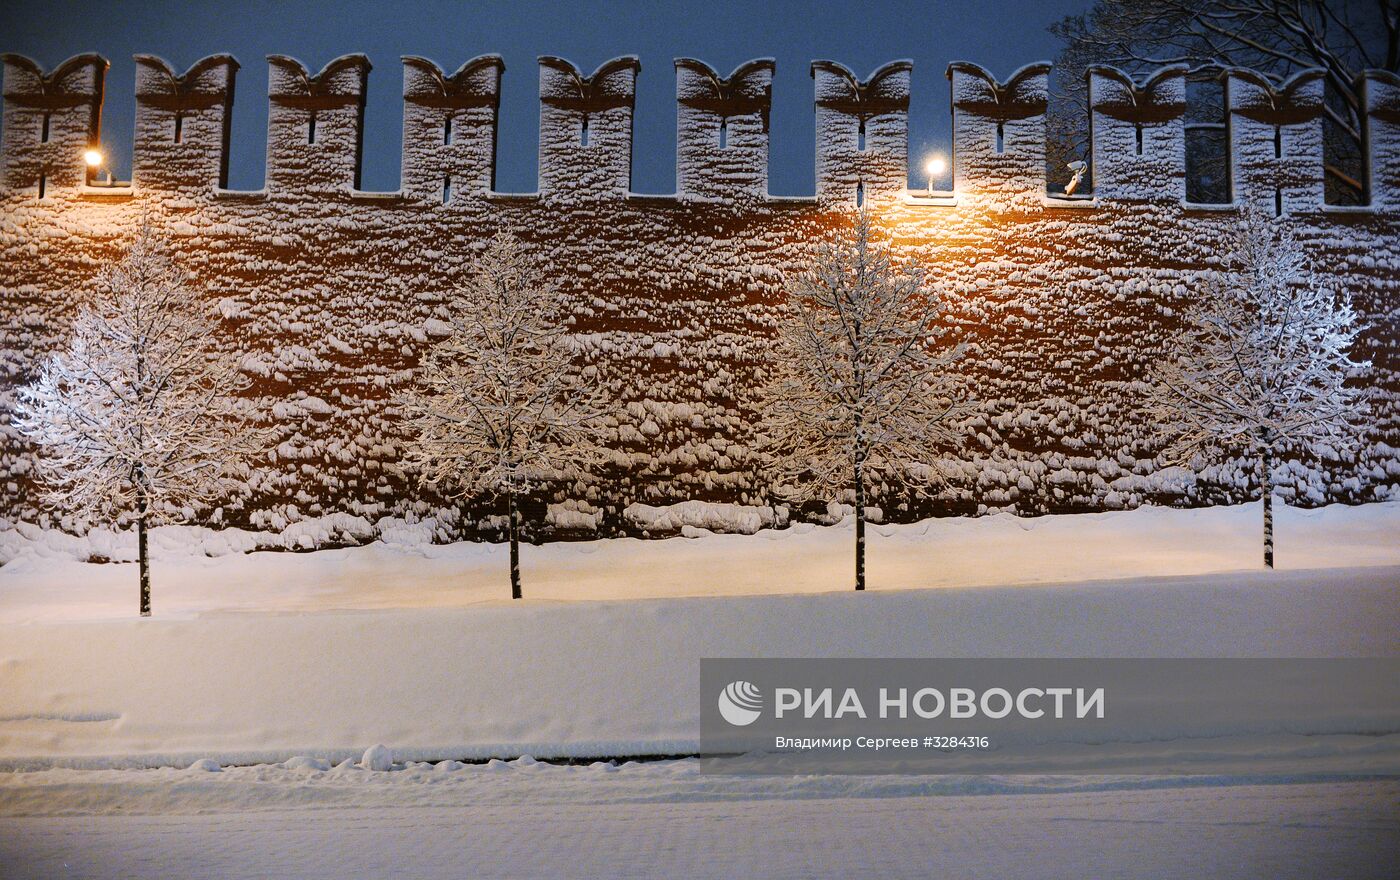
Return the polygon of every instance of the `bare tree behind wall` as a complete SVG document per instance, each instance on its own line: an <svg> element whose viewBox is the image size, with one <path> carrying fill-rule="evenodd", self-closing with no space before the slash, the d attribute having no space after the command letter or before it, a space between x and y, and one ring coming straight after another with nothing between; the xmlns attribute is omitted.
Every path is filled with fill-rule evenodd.
<svg viewBox="0 0 1400 880"><path fill-rule="evenodd" d="M233 356L214 350L217 328L208 300L176 262L164 240L147 225L122 260L100 273L91 299L80 307L66 348L46 361L34 382L20 390L16 421L20 433L37 447L37 473L45 503L62 514L120 525L133 522L137 531L141 616L151 615L151 587L147 532L150 526L180 520L198 508L212 506L235 494L237 484L246 480L250 458L264 450L267 435L250 412L250 403L236 396L248 383Z"/></svg>
<svg viewBox="0 0 1400 880"><path fill-rule="evenodd" d="M939 480L938 455L961 442L963 420L971 412L948 368L961 355L961 347L946 345L940 321L940 294L916 268L896 265L875 235L871 214L864 209L851 223L839 227L818 248L810 269L789 285L787 307L772 354L771 375L763 389L757 440L770 457L769 478L778 493L797 501L837 498L849 490L855 497L855 590L865 589L865 521L869 487L876 483L922 487Z"/></svg>
<svg viewBox="0 0 1400 880"><path fill-rule="evenodd" d="M1188 188L1193 201L1228 201L1229 181L1220 74L1229 67L1249 67L1280 80L1300 70L1316 67L1325 70L1324 143L1327 201L1352 205L1363 200L1363 111L1358 76L1368 68L1400 73L1400 0L1097 0L1087 12L1065 18L1050 29L1065 44L1056 62L1048 151L1051 179L1063 178L1065 162L1088 157L1086 68L1093 64L1112 64L1137 76L1168 64L1185 63L1191 67L1187 122Z"/></svg>
<svg viewBox="0 0 1400 880"><path fill-rule="evenodd" d="M568 322L567 303L556 286L542 277L514 234L496 235L466 281L450 298L451 333L429 351L421 364L415 386L400 398L412 438L403 463L425 483L457 499L489 494L506 498L512 598L521 599L519 548L521 529L520 501L525 494L548 482L585 473L608 458L602 442L606 428L607 397L599 388L594 368L579 367Z"/></svg>
<svg viewBox="0 0 1400 880"><path fill-rule="evenodd" d="M1361 392L1345 382L1370 364L1351 361L1348 353L1361 329L1347 293L1321 286L1308 270L1306 257L1281 223L1252 210L1245 213L1229 245L1230 270L1212 275L1194 292L1177 346L1149 373L1147 412L1169 435L1168 455L1178 462L1218 456L1222 451L1241 448L1256 459L1263 510L1264 565L1274 567L1272 468L1277 456L1303 450L1340 454L1355 447L1366 408Z"/></svg>

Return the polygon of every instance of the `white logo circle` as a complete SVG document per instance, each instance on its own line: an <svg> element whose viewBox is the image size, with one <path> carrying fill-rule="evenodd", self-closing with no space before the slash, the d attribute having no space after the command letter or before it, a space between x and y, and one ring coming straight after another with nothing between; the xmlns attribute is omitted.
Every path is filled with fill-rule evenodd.
<svg viewBox="0 0 1400 880"><path fill-rule="evenodd" d="M735 681L725 687L718 698L718 708L725 721L735 726L746 726L757 720L761 715L762 703L762 694L758 687L746 681Z"/></svg>

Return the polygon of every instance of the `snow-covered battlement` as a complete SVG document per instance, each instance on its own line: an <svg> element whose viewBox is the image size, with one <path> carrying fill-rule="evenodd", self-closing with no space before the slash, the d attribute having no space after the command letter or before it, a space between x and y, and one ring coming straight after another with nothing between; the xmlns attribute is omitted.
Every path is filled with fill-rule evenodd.
<svg viewBox="0 0 1400 880"><path fill-rule="evenodd" d="M641 62L633 55L606 61L587 77L568 60L546 55L539 59L540 91L539 188L541 195L567 201L622 197L630 190L635 85Z"/></svg>
<svg viewBox="0 0 1400 880"><path fill-rule="evenodd" d="M468 61L449 76L427 58L404 56L404 99L402 192L407 196L427 200L438 198L447 203L466 194L494 190L496 129L504 61L497 55L482 55Z"/></svg>
<svg viewBox="0 0 1400 880"><path fill-rule="evenodd" d="M1248 202L1274 215L1317 207L1323 200L1323 72L1320 68L1301 71L1279 86L1262 74L1234 68L1228 72L1226 82L1233 191L1236 201Z"/></svg>
<svg viewBox="0 0 1400 880"><path fill-rule="evenodd" d="M845 66L829 61L814 61L810 67L816 91L817 123L817 197L825 205L876 204L902 196L906 188L909 103L912 61L897 61L881 66L863 81Z"/></svg>
<svg viewBox="0 0 1400 880"><path fill-rule="evenodd" d="M1145 192L1157 199L1179 198L1185 189L1184 115L1186 108L1186 65L1172 65L1140 81L1112 66L1094 66L1089 72L1090 125L1095 196L1106 199L1142 197Z"/></svg>
<svg viewBox="0 0 1400 880"><path fill-rule="evenodd" d="M431 60L403 57L404 112L401 198L458 204L492 198L500 82L506 66L498 55L473 58L449 76ZM292 200L355 197L358 188L369 59L359 54L337 57L315 74L289 56L270 55L267 197ZM540 137L538 197L562 203L626 198L631 192L632 127L639 59L630 55L606 62L588 75L562 57L539 58ZM1042 208L1049 62L1026 65L1002 80L975 63L956 61L946 69L952 94L954 187L957 197L1005 210ZM812 64L817 138L816 193L823 206L905 198L912 62L895 60L863 78L832 60ZM236 59L210 55L180 75L158 57L137 55L137 112L132 189L210 199L225 188ZM741 203L766 198L772 58L742 63L727 79L698 59L677 58L677 199ZM1283 83L1239 68L1226 75L1235 198L1282 213L1313 210L1322 204L1322 70L1304 70ZM70 59L48 73L22 56L5 55L4 190L49 198L77 195L87 181L80 153L99 140L105 59L89 54ZM1093 169L1097 198L1182 202L1185 177L1185 68L1170 65L1140 80L1110 66L1089 70ZM1373 206L1384 207L1396 196L1397 163L1394 74L1367 72L1369 169Z"/></svg>
<svg viewBox="0 0 1400 880"><path fill-rule="evenodd" d="M94 53L74 56L47 73L35 62L20 55L3 53L4 125L0 154L4 172L0 184L11 190L32 190L37 199L77 190L87 179L83 154L100 136L101 109L107 61Z"/></svg>
<svg viewBox="0 0 1400 880"><path fill-rule="evenodd" d="M999 81L983 67L969 62L954 62L948 67L953 113L953 167L955 192L973 194L1004 208L1037 206L1045 192L1045 114L1048 104L1048 61L1029 64L1012 73L1005 81Z"/></svg>
<svg viewBox="0 0 1400 880"><path fill-rule="evenodd" d="M298 197L317 196L359 188L362 153L362 134L366 91L371 64L364 55L348 55L332 60L313 76L300 62L287 56L269 55L269 111L266 185L269 193Z"/></svg>
<svg viewBox="0 0 1400 880"><path fill-rule="evenodd" d="M234 77L240 65L229 55L208 56L180 75L167 62L153 55L137 55L137 116L132 174L133 187L176 193L192 199L208 193L210 185L226 188Z"/></svg>
<svg viewBox="0 0 1400 880"><path fill-rule="evenodd" d="M927 500L874 490L887 519L996 509L1037 512L1129 507L1162 499L1207 503L1253 497L1255 473L1234 461L1201 474L1163 465L1156 428L1143 417L1140 381L1169 348L1203 275L1226 264L1219 243L1239 217L1239 205L1195 205L1185 202L1184 71L1173 66L1141 78L1104 66L1089 71L1094 195L1069 199L1047 194L1045 169L1049 63L1032 63L1004 77L968 62L950 64L954 192L934 194L907 185L911 63L896 60L865 75L830 61L812 63L817 151L815 199L768 194L773 59L754 59L725 74L696 59L676 59L677 182L674 194L636 194L630 179L638 58L618 58L587 72L560 58L539 58L541 178L536 193L499 193L494 186L503 59L485 54L449 71L424 57L403 57L403 165L399 189L377 194L358 188L369 59L349 54L314 72L292 58L271 56L266 188L246 193L225 188L236 60L213 55L180 72L154 56L137 56L135 151L131 184L93 185L82 152L99 141L105 60L84 54L50 70L6 54L0 222L0 529L7 518L42 518L32 484L32 452L10 421L17 392L65 341L76 304L146 220L163 231L219 311L218 347L234 353L276 441L266 459L250 462L246 490L210 521L276 529L312 516L419 516L443 504L398 470L406 439L395 397L413 383L422 356L447 327L446 293L463 280L489 236L509 227L571 305L576 348L615 400L612 471L538 500L532 519L565 531L634 529L625 511L693 502L767 508L772 501L754 446L756 407L787 285L809 265L812 244L863 201L896 259L918 264L945 298L945 325L967 348L956 369L979 410L966 424L967 450L947 464L948 483ZM1374 71L1364 78L1370 204L1345 208L1322 205L1321 81L1310 71L1278 84L1246 71L1230 71L1227 84L1235 198L1281 216L1326 284L1349 290L1366 323L1355 357L1371 361L1373 425L1355 455L1312 449L1272 474L1284 498L1306 504L1395 498L1400 478L1400 79ZM493 510L483 505L462 520L489 529Z"/></svg>
<svg viewBox="0 0 1400 880"><path fill-rule="evenodd" d="M1386 71L1368 71L1363 78L1365 102L1366 141L1370 147L1368 169L1371 204L1379 210L1400 210L1400 76Z"/></svg>
<svg viewBox="0 0 1400 880"><path fill-rule="evenodd" d="M722 77L713 68L698 59L682 58L675 60L678 110L677 137L677 195L683 199L761 199L767 197L771 93L775 62L771 59L756 59L740 65L727 77Z"/></svg>

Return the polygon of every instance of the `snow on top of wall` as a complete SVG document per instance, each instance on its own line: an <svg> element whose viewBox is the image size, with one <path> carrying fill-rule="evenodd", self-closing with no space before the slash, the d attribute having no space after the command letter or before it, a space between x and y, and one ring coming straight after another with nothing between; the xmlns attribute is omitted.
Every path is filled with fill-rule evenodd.
<svg viewBox="0 0 1400 880"><path fill-rule="evenodd" d="M587 75L566 58L541 55L541 196L623 197L630 192L631 109L641 60L630 55L609 59ZM336 188L357 186L362 115L370 59L360 53L340 56L313 73L294 57L271 54L268 178L286 194L302 192L323 197ZM205 199L226 165L229 116L238 62L229 55L208 55L180 75L157 56L139 55L138 125L133 164L163 188L198 184ZM404 197L433 198L452 174L431 173L435 189L424 178L426 156L456 156L455 163L488 166L457 183L449 201L467 194L482 199L492 190L496 113L504 61L497 55L477 56L447 75L435 61L404 55ZM837 61L812 61L817 106L819 195L846 201L849 177L866 175L871 187L903 193L905 172L891 162L891 182L881 182L880 152L906 150L910 60L881 64L865 80ZM699 59L679 58L675 60L680 110L677 194L686 198L739 202L766 195L767 150L729 155L716 133L738 108L731 100L756 73L772 80L772 58L751 59L724 78ZM1023 129L996 153L1031 158L1042 155L1049 61L1031 62L1002 80L973 61L953 61L946 70L953 89L955 129L977 129L978 118L1014 118ZM28 58L7 54L6 90L16 121L38 96L62 97L56 117L81 119L84 136L100 131L103 59L95 55L76 56L48 73ZM1247 69L1229 70L1231 109L1246 116L1311 101L1318 71L1304 70L1280 83ZM47 149L31 125L6 126L4 152L9 171L0 185L23 189L31 186L35 170L25 159L38 151L57 159L62 150ZM967 138L955 138L953 161L960 194L1005 190L1008 180L974 158L980 149ZM178 139L179 153L204 159L164 179L159 171L169 147L152 130L173 130L177 115L198 123ZM1091 79L1124 81L1143 96L1177 76L1179 64L1136 79L1105 65L1090 70ZM869 157L846 155L846 120L858 119L873 130ZM761 105L746 105L764 123L738 139L738 144L766 145L767 84L758 86ZM1174 175L1136 180L1135 185L1148 195L1182 194ZM1388 163L1393 131L1373 125L1371 153ZM720 92L713 101L698 101L687 76L715 82ZM1096 144L1095 161L1129 156L1116 141ZM69 157L75 173L53 182L62 187L82 184L78 155ZM710 151L687 148L685 137L710 139L708 121L716 131ZM312 115L319 116L315 143L297 143ZM1037 182L1019 178L1016 187L1044 192L1043 168ZM460 114L453 133L443 136L442 121ZM319 145L314 162L295 147ZM585 125L590 139L599 149L582 149ZM1303 139L1293 150L1321 149ZM1136 193L1115 191L1110 198L1134 198ZM1315 207L1317 203L1299 203L1291 211ZM1288 116L1288 125L1308 121Z"/></svg>

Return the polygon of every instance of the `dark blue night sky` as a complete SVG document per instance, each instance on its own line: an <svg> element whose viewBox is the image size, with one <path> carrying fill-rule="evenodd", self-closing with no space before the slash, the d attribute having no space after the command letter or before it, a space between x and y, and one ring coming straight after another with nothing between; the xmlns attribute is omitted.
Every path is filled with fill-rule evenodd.
<svg viewBox="0 0 1400 880"><path fill-rule="evenodd" d="M945 66L953 59L975 60L1001 78L1024 63L1054 56L1057 46L1045 26L1088 5L1088 0L1008 0L980 3L891 2L810 4L791 2L582 3L494 2L207 2L63 2L59 0L5 0L0 5L0 49L32 56L47 68L80 51L96 51L111 60L102 138L120 176L129 172L133 114L134 53L147 52L164 57L180 70L209 53L230 52L239 59L230 186L243 190L262 187L265 148L267 53L294 55L314 71L337 55L364 51L372 60L365 140L364 189L394 190L399 180L402 54L425 55L449 70L477 54L497 52L505 58L497 187L503 191L534 191L537 165L537 55L562 54L587 72L617 54L638 54L642 63L637 98L633 186L637 192L674 192L675 111L673 57L695 56L725 73L749 58L771 56L778 59L772 118L771 189L776 194L811 194L814 189L814 124L809 61L819 58L839 61L863 76L884 62L905 57L915 61L910 148L916 166L928 151L947 151L950 124Z"/></svg>

